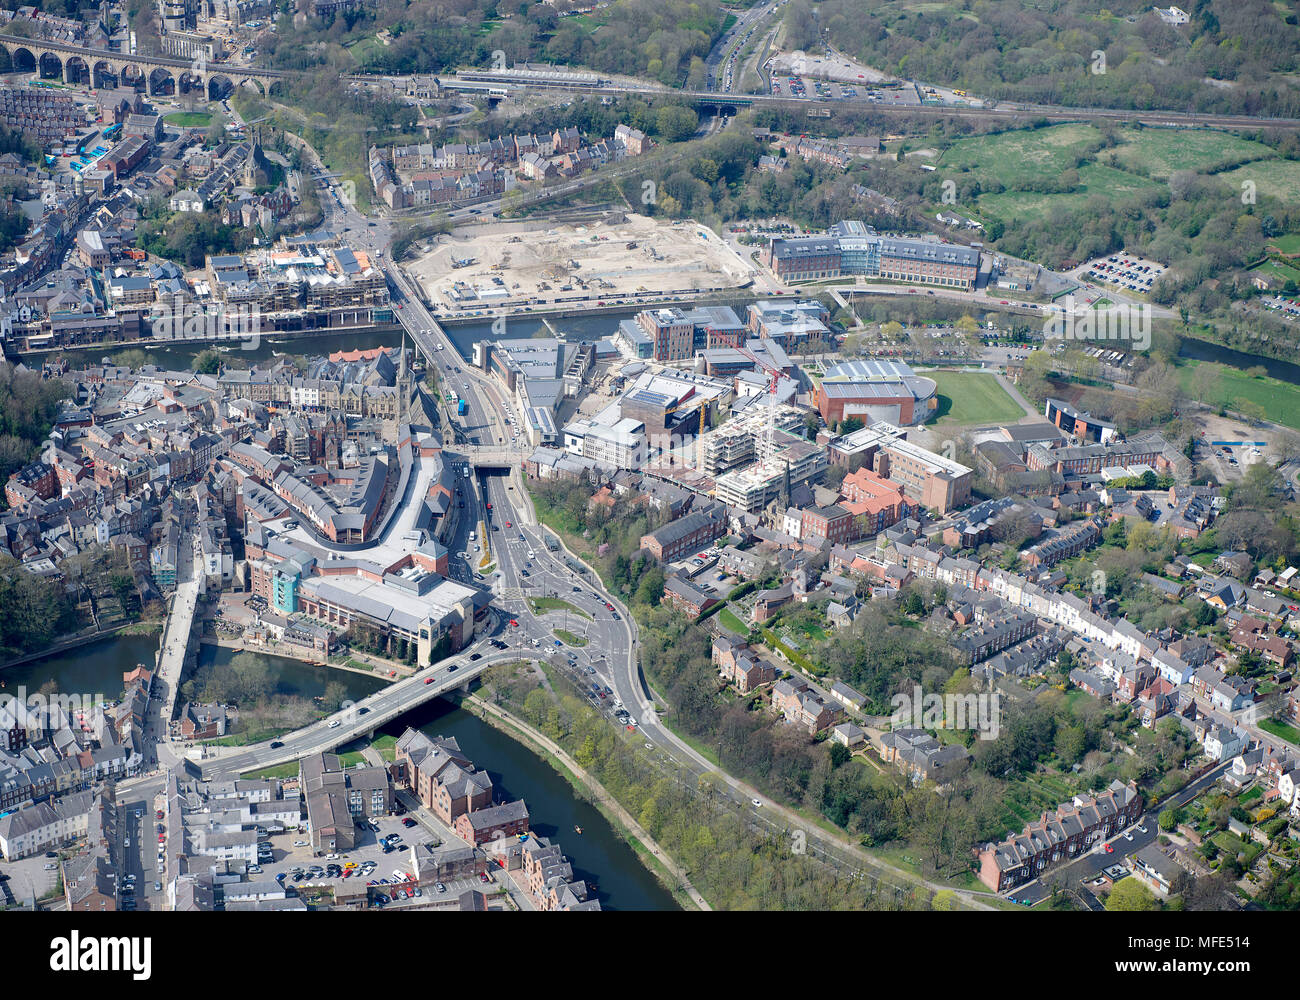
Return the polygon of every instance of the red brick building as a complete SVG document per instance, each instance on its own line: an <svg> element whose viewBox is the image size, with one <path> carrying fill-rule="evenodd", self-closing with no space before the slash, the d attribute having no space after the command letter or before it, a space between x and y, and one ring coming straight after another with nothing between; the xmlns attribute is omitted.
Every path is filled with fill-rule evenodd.
<svg viewBox="0 0 1300 1000"><path fill-rule="evenodd" d="M708 545L725 533L726 523L721 510L712 509L688 514L641 538L640 547L661 562L669 562Z"/></svg>
<svg viewBox="0 0 1300 1000"><path fill-rule="evenodd" d="M805 539L813 535L828 539L833 544L845 544L860 537L861 525L852 513L839 504L833 504L825 507L804 509L800 511L801 519L801 538Z"/></svg>
<svg viewBox="0 0 1300 1000"><path fill-rule="evenodd" d="M529 814L523 799L504 804L463 813L457 817L453 827L459 837L476 846L529 832Z"/></svg>
<svg viewBox="0 0 1300 1000"><path fill-rule="evenodd" d="M978 850L980 880L993 891L1002 892L1039 877L1050 866L1079 856L1093 847L1097 840L1110 837L1136 821L1142 812L1143 802L1133 781L1126 785L1114 780L1107 790L1094 796L1081 795L1059 806L1054 813L1044 813L1039 820L1026 826L1023 832L997 844L988 843Z"/></svg>

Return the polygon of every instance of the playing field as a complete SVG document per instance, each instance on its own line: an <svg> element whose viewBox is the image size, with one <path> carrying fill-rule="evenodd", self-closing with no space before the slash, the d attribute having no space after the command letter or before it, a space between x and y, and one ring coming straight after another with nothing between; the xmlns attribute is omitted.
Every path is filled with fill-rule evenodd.
<svg viewBox="0 0 1300 1000"><path fill-rule="evenodd" d="M937 383L937 406L935 422L946 425L978 425L1016 422L1027 414L1007 393L991 373L969 372L940 372L924 373Z"/></svg>

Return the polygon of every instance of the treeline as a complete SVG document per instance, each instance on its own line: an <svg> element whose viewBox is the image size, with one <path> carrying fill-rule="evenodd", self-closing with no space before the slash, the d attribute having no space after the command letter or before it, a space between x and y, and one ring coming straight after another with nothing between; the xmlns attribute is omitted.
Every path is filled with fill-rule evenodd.
<svg viewBox="0 0 1300 1000"><path fill-rule="evenodd" d="M256 737L301 727L329 712L336 711L347 698L347 688L338 680L328 682L320 699L314 699L281 693L276 669L270 659L251 653L237 653L226 665L213 662L198 666L182 684L179 693L182 702L191 701L235 706L238 710L238 721L233 731Z"/></svg>
<svg viewBox="0 0 1300 1000"><path fill-rule="evenodd" d="M202 212L180 212L154 216L143 223L138 232L136 245L151 254L178 262L189 268L202 267L208 255L235 253L251 245L252 233L247 230L222 223L219 213L210 210Z"/></svg>
<svg viewBox="0 0 1300 1000"><path fill-rule="evenodd" d="M410 4L402 0L383 0L374 6L294 24L291 15L280 16L276 33L259 41L263 53L276 68L303 70L326 66L340 73L359 69L388 74L437 73L461 67L494 65L494 53L501 52L507 63L538 61L605 72L651 77L667 85L700 86L704 80L704 60L721 31L726 16L719 5L682 0L618 0L590 16L563 18L548 4L486 0L457 0L436 5ZM390 45L377 44L371 38L382 27L393 35Z"/></svg>
<svg viewBox="0 0 1300 1000"><path fill-rule="evenodd" d="M61 582L28 572L13 558L4 554L0 559L0 658L6 659L40 651L48 647L63 634L77 628L76 600Z"/></svg>
<svg viewBox="0 0 1300 1000"><path fill-rule="evenodd" d="M1184 110L1292 117L1300 112L1300 93L1293 80L1300 44L1300 17L1265 0L1198 1L1190 7L1191 23L1178 27L1165 24L1148 4L1122 4L1100 17L1090 0L1066 0L1048 5L1029 2L977 2L968 14L945 7L932 12L893 5L875 10L865 9L859 0L827 0L817 5L824 34L841 51L883 71L909 79L956 86L986 98L1076 106Z"/></svg>
<svg viewBox="0 0 1300 1000"><path fill-rule="evenodd" d="M661 141L675 142L690 138L698 128L699 118L695 111L673 97L659 99L619 98L606 105L596 98L578 99L569 104L544 108L510 119L508 126L481 124L471 129L460 128L459 133L468 140L470 131L479 139L494 137L503 133L548 135L556 130L572 126L594 138L611 138L617 125L625 124Z"/></svg>
<svg viewBox="0 0 1300 1000"><path fill-rule="evenodd" d="M18 368L6 361L0 361L0 482L7 481L11 474L37 457L67 396L67 386L60 381L43 379L38 372Z"/></svg>
<svg viewBox="0 0 1300 1000"><path fill-rule="evenodd" d="M590 31L582 19L563 18L540 52L541 59L559 64L587 66L602 72L651 77L667 85L703 86L705 75L704 60L723 29L726 13L717 3L700 4L694 0L618 0L592 17L598 25Z"/></svg>
<svg viewBox="0 0 1300 1000"><path fill-rule="evenodd" d="M898 899L891 888L880 889L870 880L848 878L792 848L793 839L758 833L723 795L711 775L687 786L649 763L633 741L621 738L621 732L571 694L557 697L536 686L521 701L510 699L510 708L561 745L624 807L689 875L697 890L717 909L772 910L892 910L929 908L935 901L933 895L921 889ZM512 690L496 688L507 695L522 691L518 685Z"/></svg>

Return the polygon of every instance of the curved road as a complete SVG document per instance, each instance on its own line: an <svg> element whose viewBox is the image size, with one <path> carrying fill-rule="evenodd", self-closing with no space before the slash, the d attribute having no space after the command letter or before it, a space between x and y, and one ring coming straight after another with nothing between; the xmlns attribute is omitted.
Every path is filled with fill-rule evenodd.
<svg viewBox="0 0 1300 1000"><path fill-rule="evenodd" d="M625 605L606 591L597 574L565 549L552 553L516 469L506 475L482 475L484 500L492 505L490 534L496 566L493 583L498 605L513 621L506 630L512 642L537 654L549 649L558 667L570 670L579 686L609 688L604 699L591 694L588 699L613 720L613 703L627 707L643 740L681 772L677 780L698 790L706 775L731 808L758 829L779 837L802 833L809 853L851 878L869 878L900 894L908 888L950 889L873 858L858 846L762 796L757 790L724 773L658 721L656 706L640 672L637 627ZM412 280L396 267L391 273L403 301L402 320L411 331L434 331L416 338L425 354L467 403L464 433L486 445L507 441L517 418L499 385L465 362L426 309ZM557 610L534 616L525 601L526 596L556 596L580 610L563 623ZM558 626L587 639L587 644L573 651L555 640L551 631ZM978 894L955 890L972 907L989 908Z"/></svg>

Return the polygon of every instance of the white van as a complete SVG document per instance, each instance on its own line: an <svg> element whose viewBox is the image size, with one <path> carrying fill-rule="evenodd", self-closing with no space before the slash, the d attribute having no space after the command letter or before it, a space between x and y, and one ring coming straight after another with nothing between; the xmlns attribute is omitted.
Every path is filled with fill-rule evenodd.
<svg viewBox="0 0 1300 1000"><path fill-rule="evenodd" d="M468 537L470 542L475 542L477 537L476 535L476 531L471 531Z"/></svg>

